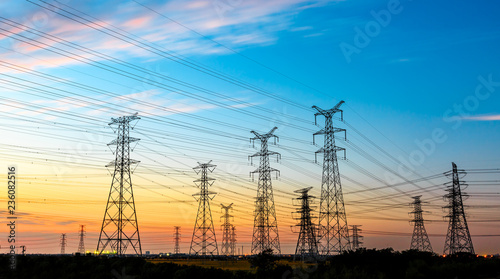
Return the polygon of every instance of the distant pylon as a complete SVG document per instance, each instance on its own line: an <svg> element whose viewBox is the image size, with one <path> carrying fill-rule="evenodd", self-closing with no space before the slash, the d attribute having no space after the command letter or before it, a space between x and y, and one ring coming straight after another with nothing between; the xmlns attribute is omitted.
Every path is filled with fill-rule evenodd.
<svg viewBox="0 0 500 279"><path fill-rule="evenodd" d="M112 128L116 125L117 138L108 144L107 146L116 145L115 159L105 167L114 167L113 177L98 242L97 249L98 254L102 254L105 250L118 255L124 255L129 245L133 248L133 254L142 255L142 251L132 185L130 165L139 163L139 161L130 159L131 148L130 144L140 139L129 137L130 122L140 119L136 114L129 116L124 116L117 118L112 118L109 124Z"/></svg>
<svg viewBox="0 0 500 279"><path fill-rule="evenodd" d="M85 254L85 246L84 242L85 230L85 225L80 225L79 238L78 252L82 254Z"/></svg>
<svg viewBox="0 0 500 279"><path fill-rule="evenodd" d="M231 244L232 256L235 256L236 254L236 230L234 225L232 225L231 230Z"/></svg>
<svg viewBox="0 0 500 279"><path fill-rule="evenodd" d="M194 181L196 185L200 188L200 193L193 195L194 196L198 196L199 206L193 232L190 250L190 254L206 256L207 255L219 255L214 227L209 202L213 198L216 193L209 191L208 187L212 185L215 179L209 178L207 175L207 171L212 172L217 167L209 162L204 164L198 163L199 165L193 169L197 174L201 174L201 178Z"/></svg>
<svg viewBox="0 0 500 279"><path fill-rule="evenodd" d="M233 203L229 204L231 205L226 206L222 204L221 205L223 211L224 209L224 213L221 217L223 220L223 224L221 225L222 229L222 237L221 254L226 256L230 256L234 254L232 242L231 231L232 225L230 221L232 220L230 220L233 216L229 214L229 211L232 207Z"/></svg>
<svg viewBox="0 0 500 279"><path fill-rule="evenodd" d="M322 115L325 117L325 127L319 131L313 134L313 144L314 142L314 136L324 134L324 146L315 153L324 153L319 218L318 244L320 248L320 253L324 255L330 255L349 250L351 246L342 190L337 158L337 151L344 151L345 158L345 149L335 145L335 138L334 133L347 131L344 129L333 127L333 117L337 112L341 112L341 121L343 121L343 112L339 108L345 101L340 101L336 106L328 110L324 110L316 106L312 107L318 111L315 115L315 123L317 116Z"/></svg>
<svg viewBox="0 0 500 279"><path fill-rule="evenodd" d="M274 253L281 254L278 229L273 193L271 177L271 172L275 171L279 173L279 171L270 167L269 158L270 155L277 155L279 161L280 154L276 152L268 150L268 142L269 138L277 139L277 136L273 135L273 134L277 127L275 127L266 134L260 134L254 131L250 131L256 136L250 141L261 140L261 147L260 151L248 157L252 158L259 156L260 158L260 163L258 169L252 172L251 175L258 173L259 176L255 211L251 253L254 254L258 254L268 249L272 249Z"/></svg>
<svg viewBox="0 0 500 279"><path fill-rule="evenodd" d="M363 225L351 225L352 229L352 250L356 251L358 249L362 247L360 246L364 243L360 240L363 239L363 236L359 233L362 232L362 229L358 228L362 226Z"/></svg>
<svg viewBox="0 0 500 279"><path fill-rule="evenodd" d="M414 223L414 228L411 242L410 249L417 250L425 252L433 252L433 250L426 231L424 224L422 205L421 196L416 196L412 198L415 200L409 205L414 205L414 210L409 213L414 214L414 219L410 222Z"/></svg>
<svg viewBox="0 0 500 279"><path fill-rule="evenodd" d="M317 257L319 253L318 248L316 234L316 229L312 222L312 210L311 205L312 201L315 197L308 194L312 187L304 188L293 192L300 194L300 197L296 198L300 203L299 208L295 213L300 213L300 217L294 218L300 221L296 226L300 227L299 235L296 246L295 257L308 258L308 259Z"/></svg>
<svg viewBox="0 0 500 279"><path fill-rule="evenodd" d="M466 194L461 192L461 185L467 185L459 182L459 174L464 176L466 174L464 170L457 170L456 164L452 163L453 170L445 173L445 175L452 177L452 182L445 183L448 187L448 193L443 197L449 201L449 205L444 207L449 209L449 214L445 216L449 219L449 224L444 249L444 254L451 255L458 253L466 253L475 254L466 219L466 216L463 204L463 196L467 196Z"/></svg>
<svg viewBox="0 0 500 279"><path fill-rule="evenodd" d="M174 254L180 254L180 237L181 239L180 230L181 226L174 226L174 244L175 242L174 250Z"/></svg>
<svg viewBox="0 0 500 279"><path fill-rule="evenodd" d="M67 244L66 234L64 233L61 234L60 242L61 250L61 254L65 254L65 248Z"/></svg>

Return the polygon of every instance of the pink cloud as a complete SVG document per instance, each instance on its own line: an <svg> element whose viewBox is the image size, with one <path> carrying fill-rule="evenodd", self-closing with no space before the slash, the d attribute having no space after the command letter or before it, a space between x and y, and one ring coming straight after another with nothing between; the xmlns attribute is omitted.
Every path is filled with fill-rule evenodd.
<svg viewBox="0 0 500 279"><path fill-rule="evenodd" d="M51 20L50 24L52 29L50 33L56 36L70 33L74 33L87 30L89 29L89 27L85 25L81 24L77 22L66 20L62 20L55 18Z"/></svg>
<svg viewBox="0 0 500 279"><path fill-rule="evenodd" d="M126 27L133 30L133 35L140 37L151 42L166 46L169 50L182 54L211 54L228 52L224 48L199 42L203 39L181 26L169 21L154 13L144 10L138 9L137 5L132 5L128 8L120 9L111 19L105 15L97 16L102 20L88 23L91 27L71 20L53 16L41 30L70 42L120 58L124 55L129 55L154 60L160 57L145 50L101 32L104 27L113 28L111 25L119 27ZM220 17L212 1L194 0L196 1L171 1L159 7L155 7L159 12L170 16L175 20L177 19L185 25L217 39L231 47L250 45L266 45L273 44L276 40L273 33L280 30L285 30L290 27L289 18L303 9L308 8L306 4L322 5L336 0L315 1L299 0L284 0L268 1L262 0L238 2ZM82 62L66 57L44 51L49 46L57 46L96 60L103 60L93 55L84 53L67 48L56 42L38 37L33 39L46 43L48 46L38 44L32 45L20 42L15 42L18 51L23 54L5 53L0 53L0 59L15 62L32 69L38 67L57 67L78 64ZM241 32L228 32L225 28L234 26L245 26ZM263 23L269 23L270 29L252 28L253 24L259 26ZM23 33L23 29L10 27L12 33ZM37 58L22 55L22 54L33 55ZM6 36L0 35L0 40Z"/></svg>
<svg viewBox="0 0 500 279"><path fill-rule="evenodd" d="M486 115L476 116L464 117L464 119L472 121L500 121L500 114L496 114L498 115Z"/></svg>
<svg viewBox="0 0 500 279"><path fill-rule="evenodd" d="M144 16L137 17L127 21L121 25L128 28L136 29L146 27L147 24L151 22L154 18L153 16L147 15L142 15Z"/></svg>

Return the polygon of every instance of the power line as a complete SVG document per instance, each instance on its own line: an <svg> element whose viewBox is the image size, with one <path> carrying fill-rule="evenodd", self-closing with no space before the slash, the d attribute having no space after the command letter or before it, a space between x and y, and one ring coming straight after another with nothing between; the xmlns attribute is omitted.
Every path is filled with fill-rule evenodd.
<svg viewBox="0 0 500 279"><path fill-rule="evenodd" d="M422 205L421 196L416 196L412 198L415 200L409 205L414 205L414 209L411 213L415 215L412 221L410 221L414 223L414 228L410 248L411 249L417 250L425 252L433 252L432 247L427 234L424 224Z"/></svg>
<svg viewBox="0 0 500 279"><path fill-rule="evenodd" d="M338 128L334 128L332 119L333 115L340 112L342 116L342 110L338 109L345 101L340 101L336 106L328 110L324 110L316 106L312 106L318 111L315 115L315 118L320 115L325 116L325 125L323 129L312 136L324 134L324 146L315 153L324 153L323 164L323 171L321 187L320 209L319 214L319 227L318 242L321 254L329 256L335 253L340 253L350 250L351 246L343 197L337 158L337 151L344 151L346 149L336 146L334 134L338 132L345 132L345 129Z"/></svg>
<svg viewBox="0 0 500 279"><path fill-rule="evenodd" d="M116 145L115 160L106 166L114 166L113 176L98 243L96 251L101 254L109 247L113 253L121 256L126 254L129 244L133 250L134 254L142 255L142 250L133 192L133 186L131 178L131 164L137 164L140 162L129 158L131 149L130 144L140 139L129 137L130 122L141 119L135 114L131 116L124 116L117 118L113 118L109 124L112 128L116 124L117 138L107 145Z"/></svg>
<svg viewBox="0 0 500 279"><path fill-rule="evenodd" d="M80 225L79 236L79 242L78 249L78 253L83 254L85 254L85 246L84 242L85 232L85 225Z"/></svg>
<svg viewBox="0 0 500 279"><path fill-rule="evenodd" d="M221 218L223 222L221 226L222 230L222 237L221 254L227 256L233 256L235 255L233 239L233 232L234 234L233 226L230 219L234 216L230 215L229 211L232 207L233 203L226 205L221 204L221 207L224 212Z"/></svg>
<svg viewBox="0 0 500 279"><path fill-rule="evenodd" d="M449 225L444 248L444 254L451 255L459 253L466 253L475 254L469 230L466 219L466 216L463 204L460 179L458 175L465 175L465 171L461 170L459 171L456 164L452 162L452 171L447 172L446 175L452 176L452 181L448 188L448 193L444 196L449 202L448 206L443 207L449 209L449 214L446 216L449 220Z"/></svg>
<svg viewBox="0 0 500 279"><path fill-rule="evenodd" d="M277 127L275 127L265 134L260 134L254 131L250 131L256 136L251 141L259 140L261 143L261 147L260 151L249 157L260 157L260 161L258 169L252 172L251 174L259 173L257 195L255 203L255 210L254 223L251 254L258 254L270 249L279 254L281 254L277 221L271 177L271 172L280 172L271 167L269 161L269 156L276 155L279 160L280 154L276 152L268 150L268 140L271 138L277 139L277 136L273 134Z"/></svg>
<svg viewBox="0 0 500 279"><path fill-rule="evenodd" d="M318 257L319 253L318 249L317 234L317 228L313 225L312 218L313 218L311 205L312 201L315 197L308 194L312 187L308 187L310 188L306 188L294 191L296 193L301 195L295 199L300 202L299 207L295 212L300 214L300 217L296 218L299 222L296 226L300 227L299 236L297 242L294 258L299 256L303 261L306 259L314 259Z"/></svg>
<svg viewBox="0 0 500 279"><path fill-rule="evenodd" d="M67 234L63 233L61 235L60 241L61 255L67 254L65 252L65 250L67 244L67 240L66 235Z"/></svg>
<svg viewBox="0 0 500 279"><path fill-rule="evenodd" d="M196 219L194 227L190 249L190 254L205 256L212 255L210 256L219 255L219 252L210 207L210 200L214 198L215 193L208 190L208 187L212 185L215 179L208 177L208 172L213 172L216 166L209 161L208 163L198 163L198 166L193 168L195 172L201 176L200 178L194 181L200 189L200 193L193 195L198 197L199 205Z"/></svg>

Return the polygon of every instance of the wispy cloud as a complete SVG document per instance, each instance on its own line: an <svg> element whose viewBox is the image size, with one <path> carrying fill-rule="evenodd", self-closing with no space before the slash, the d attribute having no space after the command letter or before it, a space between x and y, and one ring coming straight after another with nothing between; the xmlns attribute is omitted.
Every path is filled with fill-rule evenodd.
<svg viewBox="0 0 500 279"><path fill-rule="evenodd" d="M311 34L305 35L302 37L306 38L313 37L318 37L324 35L324 33L313 33Z"/></svg>
<svg viewBox="0 0 500 279"><path fill-rule="evenodd" d="M471 121L500 121L500 114L495 114L497 115L486 115L472 116L464 117L463 119Z"/></svg>
<svg viewBox="0 0 500 279"><path fill-rule="evenodd" d="M398 63L405 63L413 61L415 59L409 58L398 58L396 59L391 60L387 63L391 64Z"/></svg>
<svg viewBox="0 0 500 279"><path fill-rule="evenodd" d="M304 10L326 5L340 0L282 0L268 1L262 0L246 1L227 7L222 15L211 1L171 1L158 3L144 0L140 1L158 13L154 12L132 2L125 2L111 11L104 9L95 12L93 5L83 5L77 8L100 19L93 19L87 26L44 10L42 11L51 15L43 26L36 26L39 30L87 48L100 51L119 58L132 56L150 59L159 57L131 43L123 41L103 32L109 32L106 27L122 33L128 32L132 35L126 35L145 43L156 43L159 47L185 55L209 55L231 53L227 49L211 42L175 22L168 20L164 15L190 28L233 48L237 49L274 44L277 40L279 31L290 30L294 23L293 17ZM23 42L13 39L21 37L0 35L0 44L9 44L17 52L1 52L0 59L8 61L24 61L24 66L31 68L49 67L48 68L78 64L83 62L74 59L79 55L99 61L104 59L62 45L61 42L48 40L38 35L34 35L20 28L15 28L1 24L3 28L25 37ZM73 52L67 57L48 51L49 47L57 47ZM42 62L27 58L22 54L35 56L48 62ZM294 28L294 31L311 29L307 26ZM19 22L30 27L30 22ZM24 18L31 18L31 15L23 15ZM33 14L40 11L33 10ZM18 22L18 18L11 19Z"/></svg>
<svg viewBox="0 0 500 279"><path fill-rule="evenodd" d="M311 26L302 26L300 27L291 28L290 31L291 32L297 32L309 30L311 30L314 28Z"/></svg>

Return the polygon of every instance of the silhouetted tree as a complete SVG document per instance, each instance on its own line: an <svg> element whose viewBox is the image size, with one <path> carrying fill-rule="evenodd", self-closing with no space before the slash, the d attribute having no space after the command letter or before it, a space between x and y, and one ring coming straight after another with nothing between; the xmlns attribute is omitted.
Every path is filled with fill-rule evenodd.
<svg viewBox="0 0 500 279"><path fill-rule="evenodd" d="M273 250L271 249L267 249L256 255L249 260L250 263L252 268L257 268L258 271L267 271L271 270L275 268L277 259L273 254Z"/></svg>

